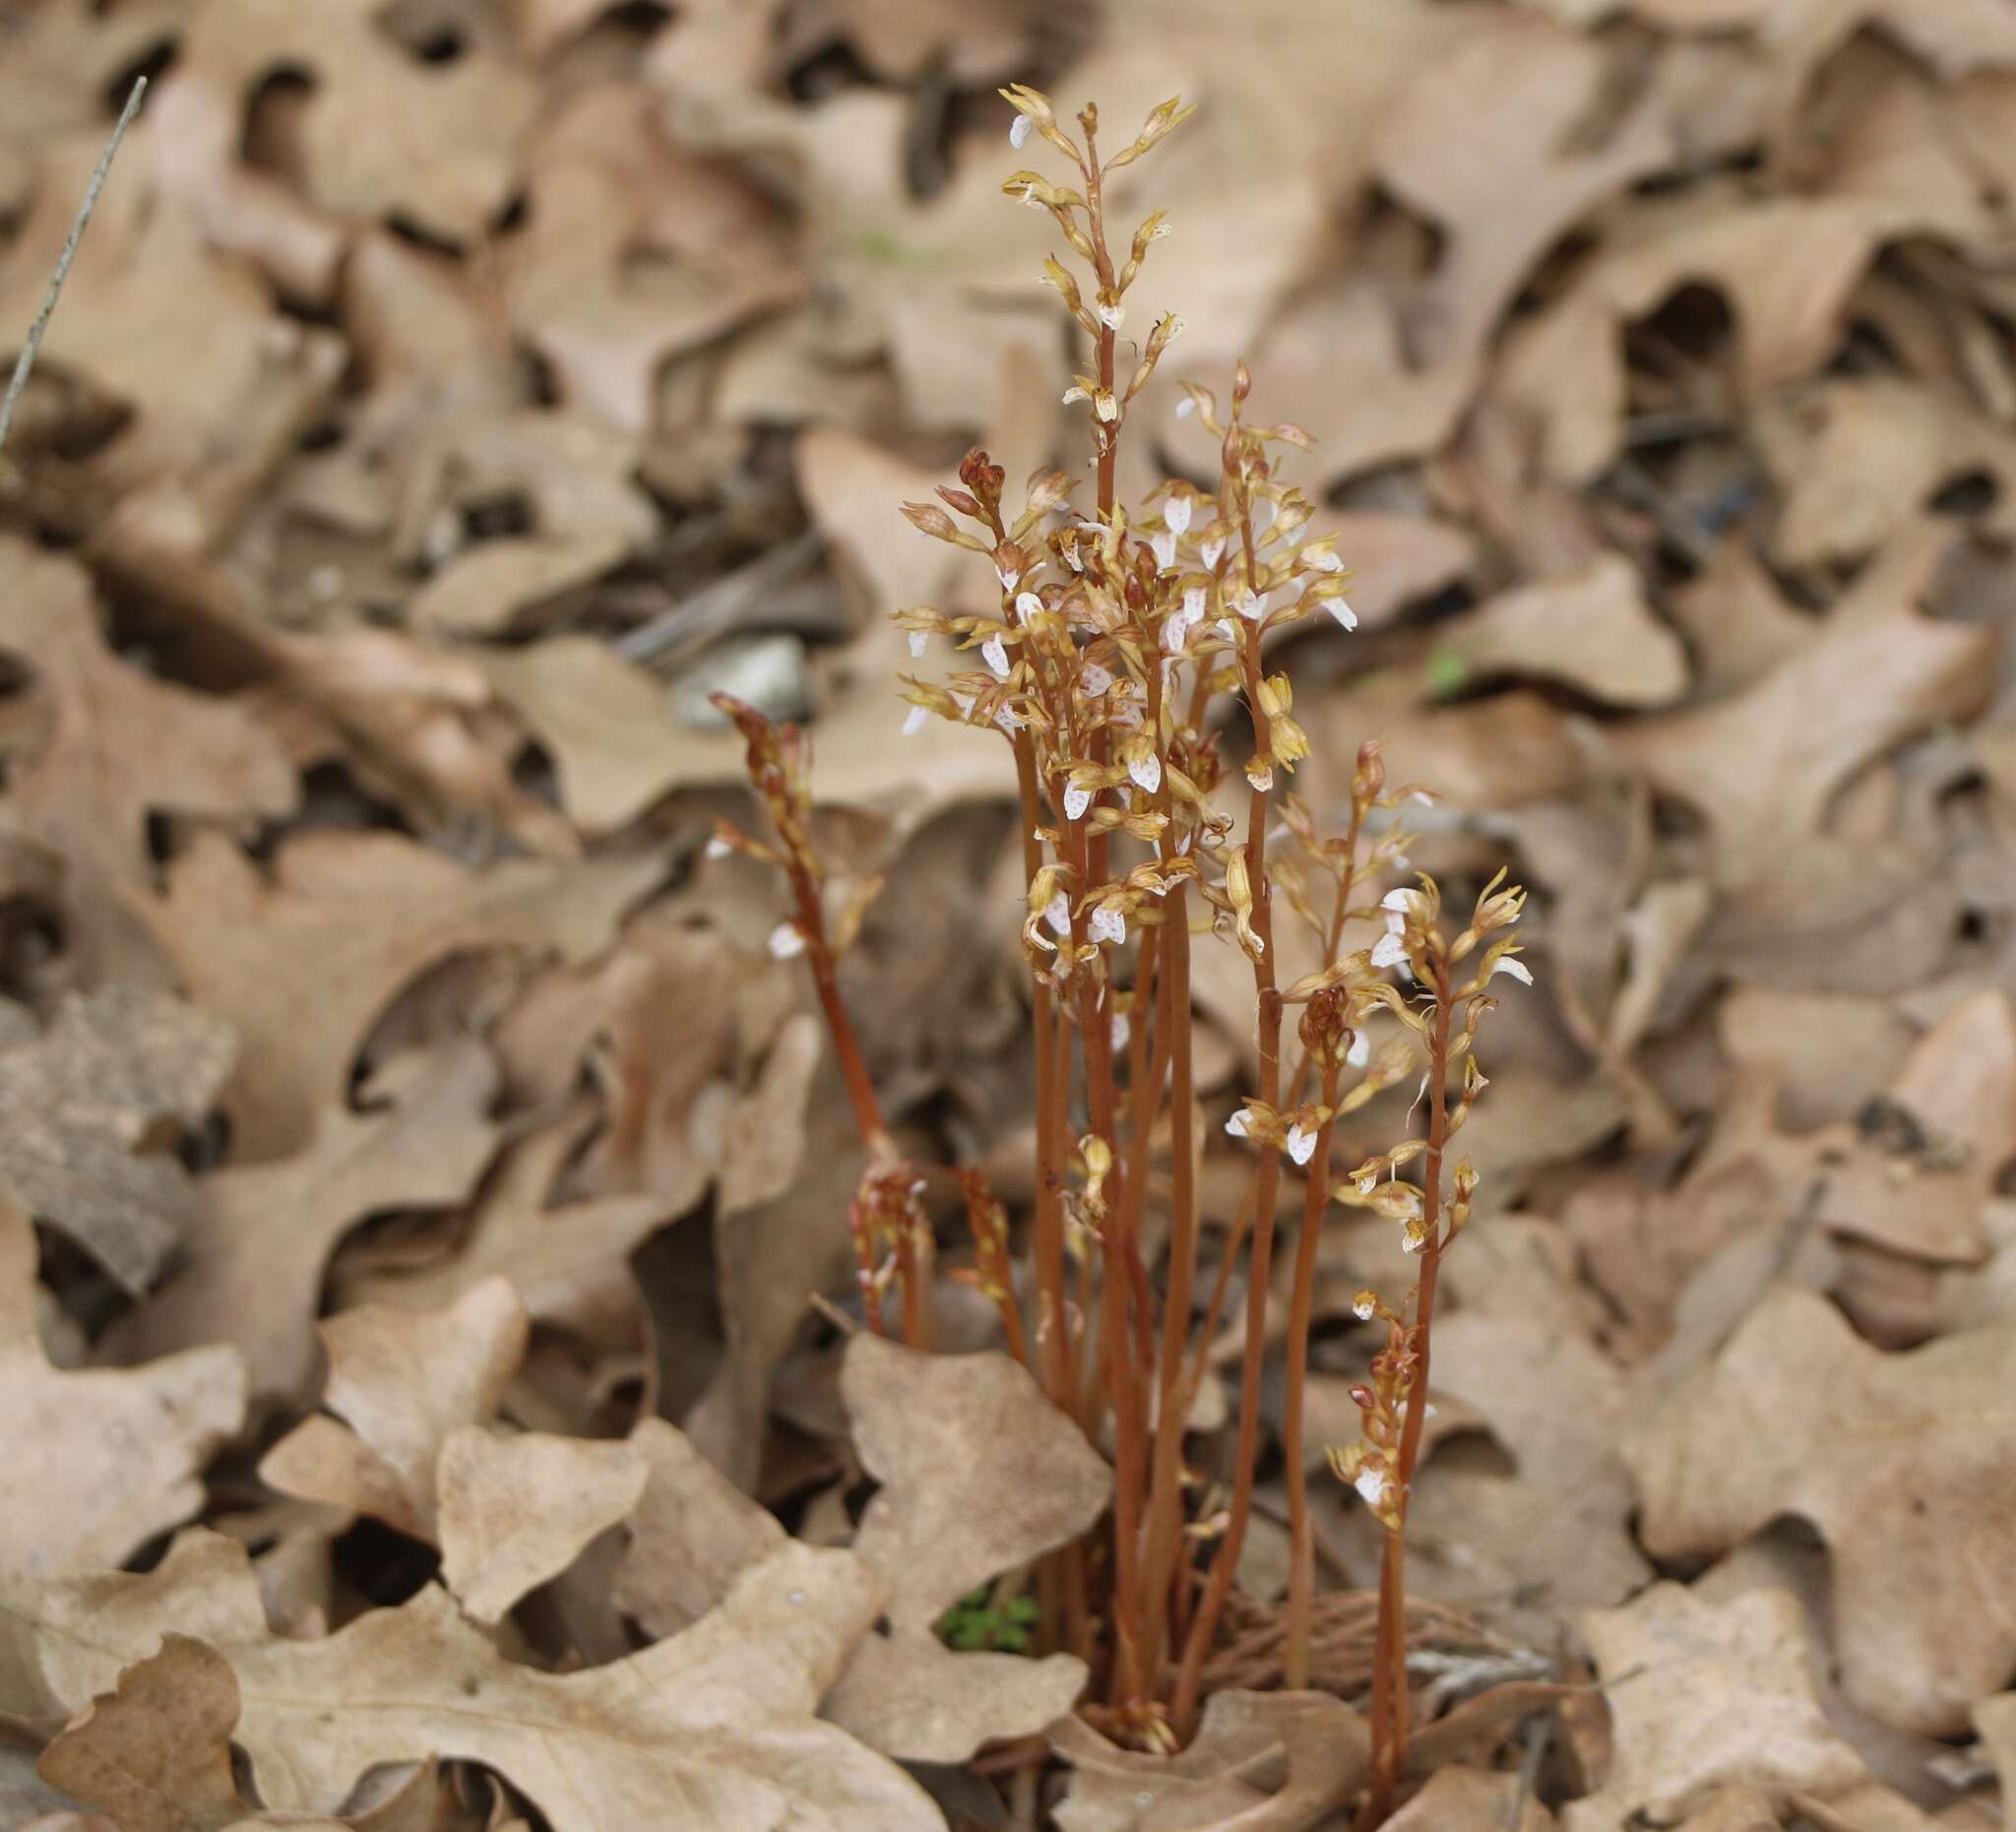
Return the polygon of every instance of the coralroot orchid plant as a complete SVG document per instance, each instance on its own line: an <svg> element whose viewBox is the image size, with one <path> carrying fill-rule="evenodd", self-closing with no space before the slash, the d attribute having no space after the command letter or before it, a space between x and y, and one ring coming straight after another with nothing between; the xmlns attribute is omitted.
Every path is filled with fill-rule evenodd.
<svg viewBox="0 0 2016 1832"><path fill-rule="evenodd" d="M1038 135L1067 161L1072 183L1019 170L1004 190L1050 214L1085 274L1049 259L1043 273L1089 340L1091 362L1064 398L1087 406L1097 482L1086 510L1064 473L1040 470L1011 509L1002 471L976 449L936 503L904 505L917 530L984 557L998 583L998 609L978 616L916 606L896 613L919 661L944 642L955 662L944 677L905 676L906 732L934 717L996 733L1013 748L1020 790L1038 1156L1033 1211L1018 1228L974 1170L962 1171L977 1285L999 1307L1007 1346L1094 1440L1110 1444L1117 1482L1110 1527L1039 1572L1042 1639L1088 1658L1103 1694L1098 1721L1138 1746L1172 1748L1195 1730L1206 1668L1252 1516L1277 1200L1285 1173L1305 1183L1288 1330L1285 1445L1292 1554L1285 1680L1309 1679L1315 1567L1304 1456L1304 1394L1320 1232L1332 1201L1375 1211L1399 1227L1419 1278L1397 1303L1361 1292L1355 1313L1388 1331L1358 1398L1364 1435L1330 1460L1385 1528L1373 1707L1374 1774L1361 1824L1389 1811L1409 1734L1403 1558L1410 1487L1421 1440L1439 1262L1468 1220L1477 1172L1447 1153L1484 1084L1473 1043L1498 973L1531 981L1510 935L1524 893L1492 881L1453 939L1433 880L1380 892L1408 863L1398 808L1423 790L1388 788L1376 741L1358 750L1341 831L1326 832L1285 782L1310 750L1286 674L1267 672L1269 638L1313 614L1354 628L1334 539L1311 533L1312 503L1279 472L1280 451L1311 444L1296 425L1248 423L1249 373L1236 369L1228 408L1187 382L1183 405L1220 443L1216 488L1169 480L1131 513L1115 499L1115 459L1130 408L1182 327L1172 314L1156 319L1123 380L1119 336L1165 213L1148 216L1116 258L1105 216L1106 179L1148 153L1190 112L1173 99L1155 109L1134 141L1102 161L1094 107L1067 133L1043 95L1016 86L1013 145ZM905 1341L925 1347L932 1247L921 1168L899 1161L836 985L836 961L858 925L871 885L830 922L811 844L807 740L724 697L744 735L775 844L722 826L713 845L767 857L785 870L796 904L771 948L810 966L869 1160L850 1217L868 1327L882 1331L893 1293ZM1190 963L1198 937L1237 947L1252 969L1258 1078L1225 1128L1252 1151L1250 1181L1208 1294L1202 1293ZM1235 1454L1228 1494L1203 1490L1184 1462L1184 1428L1244 1245L1245 1333ZM1426 1129L1332 1177L1337 1122L1387 1090L1419 1079ZM1312 930L1323 966L1289 985L1278 984L1277 902ZM1242 698L1254 742L1236 773L1224 764L1213 711ZM1151 1192L1166 1191L1166 1263L1153 1268L1145 1245ZM1377 944L1346 947L1354 923Z"/></svg>

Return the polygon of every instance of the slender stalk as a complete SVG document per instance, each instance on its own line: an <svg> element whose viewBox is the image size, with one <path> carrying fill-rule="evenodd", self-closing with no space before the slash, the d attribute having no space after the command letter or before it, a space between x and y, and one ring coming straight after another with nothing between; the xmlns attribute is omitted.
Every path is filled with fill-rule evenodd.
<svg viewBox="0 0 2016 1832"><path fill-rule="evenodd" d="M1310 1162L1295 1265L1287 1353L1284 1438L1291 1540L1291 1562L1285 1682L1292 1690L1306 1687L1309 1675L1314 1577L1313 1534L1308 1511L1304 1430L1306 1376L1318 1244L1329 1198L1329 1161L1334 1120L1328 1114L1338 1097L1339 1064L1327 1055L1321 1069L1321 1100L1327 1115L1320 1124Z"/></svg>
<svg viewBox="0 0 2016 1832"><path fill-rule="evenodd" d="M1254 1179L1254 1221L1248 1271L1246 1337L1242 1366L1239 1426L1232 1495L1224 1540L1217 1550L1206 1592L1184 1647L1171 1713L1179 1736L1186 1738L1194 1731L1204 1667L1235 1572L1249 1521L1258 1457L1259 1406L1280 1162L1278 1150L1262 1147ZM1255 786L1249 798L1245 866L1253 900L1250 925L1260 944L1253 964L1259 1038L1259 1100L1278 1109L1281 1090L1280 1040L1283 1007L1276 982L1276 962L1266 852L1271 790ZM1240 656L1259 754L1272 755L1271 720L1261 694L1260 631L1256 623L1243 629ZM1240 478L1238 496L1247 589L1257 596L1257 563L1252 532L1250 484Z"/></svg>
<svg viewBox="0 0 2016 1832"><path fill-rule="evenodd" d="M1062 1209L1059 1198L1064 1176L1063 1104L1056 1086L1054 1017L1050 988L1043 979L1032 977L1037 1148L1033 1255L1037 1300L1038 1342L1045 1389L1054 1402L1069 1409L1071 1400ZM1025 874L1032 882L1043 866L1042 843L1036 837L1042 818L1034 742L1027 728L1014 733Z"/></svg>
<svg viewBox="0 0 2016 1832"><path fill-rule="evenodd" d="M1399 1501L1398 1525L1389 1527L1383 1547L1379 1613L1379 1636L1372 1701L1372 1771L1357 1832L1372 1832L1387 1816L1404 1766L1411 1699L1406 1661L1404 1561L1406 1524L1426 1412L1433 1315L1441 1251L1442 1166L1447 1140L1447 1073L1450 1022L1451 966L1440 959L1435 1013L1429 1036L1430 1123L1423 1166L1422 1219L1426 1231L1410 1341L1414 1358L1396 1467Z"/></svg>
<svg viewBox="0 0 2016 1832"><path fill-rule="evenodd" d="M20 398L32 371L42 342L84 233L94 212L113 160L146 94L149 79L143 75L137 78L111 135L89 181L84 198L56 263L43 299L31 326L0 405L0 450L4 450Z"/></svg>

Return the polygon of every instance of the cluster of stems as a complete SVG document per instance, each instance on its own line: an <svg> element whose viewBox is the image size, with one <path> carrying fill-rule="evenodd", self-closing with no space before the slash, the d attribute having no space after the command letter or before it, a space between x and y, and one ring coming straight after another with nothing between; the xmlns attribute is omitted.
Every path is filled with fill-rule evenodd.
<svg viewBox="0 0 2016 1832"><path fill-rule="evenodd" d="M1388 1811L1408 1734L1402 1543L1425 1399L1436 1268L1468 1213L1475 1174L1463 1164L1445 1196L1445 1150L1483 1085L1472 1045L1496 972L1527 978L1508 936L1522 894L1489 886L1463 935L1444 940L1436 885L1380 892L1408 862L1399 807L1425 790L1389 788L1376 742L1359 748L1338 827L1327 833L1284 781L1309 752L1287 675L1266 669L1275 635L1312 614L1354 627L1333 539L1311 534L1312 504L1280 471L1281 451L1310 444L1298 426L1248 422L1249 375L1239 364L1225 412L1211 392L1185 383L1183 406L1219 443L1216 487L1169 480L1131 513L1116 500L1116 457L1129 410L1181 326L1162 315L1120 369L1127 299L1166 220L1152 213L1116 255L1106 220L1106 181L1180 124L1188 110L1165 102L1127 146L1102 161L1093 107L1067 133L1041 94L1014 87L1016 147L1036 133L1066 159L1076 183L1018 171L1003 188L1049 215L1083 265L1083 281L1053 258L1044 273L1087 337L1092 358L1065 398L1087 407L1096 481L1088 509L1064 473L1040 470L1011 509L1001 469L976 449L935 503L904 505L917 530L984 557L999 588L990 610L901 609L915 657L948 643L955 664L944 677L905 676L909 730L934 716L996 732L1013 747L1020 794L1038 1154L1032 1212L1018 1228L974 1171L960 1171L975 1261L967 1276L1000 1307L1006 1344L1116 1466L1109 1528L1048 1560L1037 1575L1048 1641L1084 1655L1099 1675L1102 1725L1142 1747L1174 1747L1195 1729L1209 1658L1253 1514L1267 1318L1283 1176L1304 1179L1288 1327L1285 1441L1292 1554L1285 1681L1309 1679L1315 1584L1303 1411L1321 1230L1332 1202L1375 1210L1399 1225L1420 1278L1396 1310L1362 1293L1357 1310L1390 1330L1361 1397L1365 1435L1332 1462L1386 1527L1369 1825ZM797 905L772 951L808 960L869 1157L852 1220L870 1328L895 1291L906 1342L926 1344L932 1236L920 1200L928 1175L897 1159L836 986L835 958L859 920L860 891L835 916L809 844L805 740L724 701L742 727L775 845L723 826L715 844L767 856L786 871ZM1245 1192L1204 1294L1198 1170L1204 1129L1194 1084L1190 948L1197 939L1241 950L1253 975L1255 1086L1225 1123L1253 1156ZM1184 1460L1186 1427L1243 1254L1245 1327L1235 1446L1228 1481L1206 1485ZM1419 1075L1428 1126L1333 1179L1332 1145L1347 1116ZM1278 905L1311 931L1318 966L1288 985L1279 983ZM1235 699L1247 710L1253 743L1236 769L1221 759L1222 713ZM1152 1264L1150 1221L1166 1222L1166 1252Z"/></svg>

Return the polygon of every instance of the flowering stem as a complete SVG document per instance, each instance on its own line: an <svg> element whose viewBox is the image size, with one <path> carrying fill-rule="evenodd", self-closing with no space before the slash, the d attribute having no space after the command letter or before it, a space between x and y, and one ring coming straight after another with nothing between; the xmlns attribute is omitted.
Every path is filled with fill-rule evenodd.
<svg viewBox="0 0 2016 1832"><path fill-rule="evenodd" d="M1373 1743L1371 1776L1356 1832L1371 1832L1387 1817L1403 1767L1409 1729L1410 1688L1407 1674L1404 1572L1406 1525L1427 1406L1431 1332L1440 1257L1445 1243L1441 1236L1442 1166L1448 1133L1446 1089L1450 1025L1451 963L1439 959L1434 1015L1428 1034L1430 1119L1423 1169L1422 1218L1425 1234L1409 1345L1414 1358L1396 1464L1397 1513L1383 1547L1371 1722Z"/></svg>
<svg viewBox="0 0 2016 1832"><path fill-rule="evenodd" d="M1055 1021L1049 985L1041 977L1032 977L1037 1127L1037 1162L1033 1254L1037 1299L1037 1329L1044 1385L1054 1403L1072 1409L1062 1211L1059 1196L1064 1177L1063 1125L1064 1103L1055 1072ZM1014 733L1025 873L1032 882L1043 866L1042 844L1036 836L1042 819L1034 741L1026 727Z"/></svg>
<svg viewBox="0 0 2016 1832"><path fill-rule="evenodd" d="M1305 1688L1309 1674L1314 1575L1313 1535L1308 1512L1304 1433L1304 1403L1318 1243L1329 1197L1328 1169L1334 1120L1330 1115L1338 1098L1339 1064L1326 1052L1321 1071L1321 1101L1327 1116L1320 1123L1308 1170L1303 1213L1298 1239L1287 1353L1284 1438L1291 1543L1291 1561L1285 1684L1292 1689Z"/></svg>
<svg viewBox="0 0 2016 1832"><path fill-rule="evenodd" d="M1204 1667L1242 1548L1250 1515L1258 1454L1260 1391L1280 1164L1279 1151L1263 1146L1253 1181L1253 1234L1247 1274L1247 1309L1234 1483L1226 1532L1213 1563L1206 1594L1189 1631L1178 1675L1172 1713L1178 1736L1187 1738L1194 1729ZM1277 986L1266 846L1271 788L1255 784L1251 790L1245 847L1252 905L1250 925L1259 945L1253 962L1258 1025L1260 1100L1273 1109L1280 1106L1280 1040L1283 1006ZM1255 731L1256 755L1272 756L1273 733L1261 687L1261 635L1257 622L1243 628L1239 654ZM1236 481L1247 589L1257 598L1256 559L1252 530L1250 485L1242 474Z"/></svg>

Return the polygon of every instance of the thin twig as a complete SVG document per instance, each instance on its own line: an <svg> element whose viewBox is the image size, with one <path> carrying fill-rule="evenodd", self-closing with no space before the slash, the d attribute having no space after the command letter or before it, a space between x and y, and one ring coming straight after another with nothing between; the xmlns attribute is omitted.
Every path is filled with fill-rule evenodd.
<svg viewBox="0 0 2016 1832"><path fill-rule="evenodd" d="M54 269L46 293L14 368L4 401L0 401L0 450L4 450L19 398L25 389L42 340L112 161L149 85L146 76L139 76L136 81L110 138L92 176L79 211Z"/></svg>

